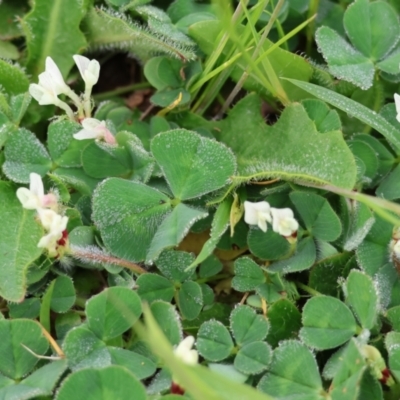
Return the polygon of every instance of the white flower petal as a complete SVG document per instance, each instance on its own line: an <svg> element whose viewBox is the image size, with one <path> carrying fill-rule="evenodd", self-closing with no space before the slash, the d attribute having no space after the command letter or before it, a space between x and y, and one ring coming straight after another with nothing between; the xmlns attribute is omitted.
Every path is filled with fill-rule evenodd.
<svg viewBox="0 0 400 400"><path fill-rule="evenodd" d="M91 87L97 83L99 77L100 65L97 60L90 60L84 56L78 55L74 55L73 57L76 64L78 68L82 78L84 80L85 84Z"/></svg>
<svg viewBox="0 0 400 400"><path fill-rule="evenodd" d="M23 187L19 188L18 187L16 194L23 207L23 208L33 210L33 209L37 209L39 206L39 200L37 196L33 195L29 189Z"/></svg>
<svg viewBox="0 0 400 400"><path fill-rule="evenodd" d="M99 128L100 127L105 127L105 121L101 121L97 119L93 118L84 118L81 123L84 129L88 130L93 131Z"/></svg>
<svg viewBox="0 0 400 400"><path fill-rule="evenodd" d="M43 209L39 208L38 211L40 221L44 228L49 231L52 230L52 225L53 227L54 221L58 218L62 218L56 212L50 209Z"/></svg>
<svg viewBox="0 0 400 400"><path fill-rule="evenodd" d="M267 231L267 226L266 222L271 222L270 207L269 203L265 201L252 203L254 202L244 201L245 214L244 218L245 222L251 225L258 225L261 230L265 232Z"/></svg>
<svg viewBox="0 0 400 400"><path fill-rule="evenodd" d="M96 132L87 130L85 129L83 129L81 130L72 136L77 140L94 139L98 138L98 134Z"/></svg>
<svg viewBox="0 0 400 400"><path fill-rule="evenodd" d="M45 72L49 74L52 80L53 86L57 94L64 93L68 91L68 88L58 67L51 57L46 57L46 68Z"/></svg>
<svg viewBox="0 0 400 400"><path fill-rule="evenodd" d="M193 336L187 336L186 338L182 340L174 350L174 354L185 363L189 365L196 365L198 362L198 353L197 351L192 349L192 348L194 344L195 340Z"/></svg>
<svg viewBox="0 0 400 400"><path fill-rule="evenodd" d="M299 226L297 221L295 220L293 212L290 208L285 208L281 209L271 208L272 220L273 230L283 236L291 236L295 232L296 232Z"/></svg>
<svg viewBox="0 0 400 400"><path fill-rule="evenodd" d="M39 197L45 196L44 195L44 188L41 176L39 174L35 173L30 173L30 191L35 195Z"/></svg>
<svg viewBox="0 0 400 400"><path fill-rule="evenodd" d="M396 111L397 115L396 116L397 121L400 122L400 95L396 93L395 92L394 96Z"/></svg>

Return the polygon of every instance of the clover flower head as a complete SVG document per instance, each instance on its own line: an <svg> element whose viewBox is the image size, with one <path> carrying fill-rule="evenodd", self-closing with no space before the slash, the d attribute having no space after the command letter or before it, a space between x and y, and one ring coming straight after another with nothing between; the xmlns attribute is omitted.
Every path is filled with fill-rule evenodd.
<svg viewBox="0 0 400 400"><path fill-rule="evenodd" d="M62 93L66 94L70 92L70 88L66 84L58 67L52 59L51 57L47 57L45 65L46 65L44 72L40 74L38 78L39 80L38 84L31 84L29 87L29 92L33 98L38 101L40 105L46 105L53 104L57 105L59 100L57 96Z"/></svg>
<svg viewBox="0 0 400 400"><path fill-rule="evenodd" d="M81 76L87 86L91 88L93 86L97 83L99 76L100 69L100 65L98 61L93 59L94 60L90 60L84 56L78 55L74 55L73 58L79 70Z"/></svg>
<svg viewBox="0 0 400 400"><path fill-rule="evenodd" d="M72 136L78 140L91 139L95 139L99 140L104 139L106 143L113 144L117 143L114 137L108 129L106 125L105 121L100 121L94 118L86 118L81 121L83 129Z"/></svg>
<svg viewBox="0 0 400 400"><path fill-rule="evenodd" d="M198 362L198 352L192 348L196 339L192 336L188 336L180 342L174 350L174 354L182 361L186 364L189 365L196 365Z"/></svg>
<svg viewBox="0 0 400 400"><path fill-rule="evenodd" d="M285 208L281 209L271 208L272 224L273 230L283 236L288 237L298 230L299 225L297 221L294 217L293 211L289 208Z"/></svg>
<svg viewBox="0 0 400 400"><path fill-rule="evenodd" d="M41 176L35 173L30 173L30 182L29 189L22 187L18 188L16 194L23 207L23 208L32 210L36 209L37 210L43 208L57 208L57 198L53 193L44 194L44 188Z"/></svg>
<svg viewBox="0 0 400 400"><path fill-rule="evenodd" d="M396 118L399 123L400 121L400 95L396 93L395 92L394 96L396 111Z"/></svg>
<svg viewBox="0 0 400 400"><path fill-rule="evenodd" d="M48 209L39 209L38 212L40 221L43 226L47 231L47 234L41 238L37 246L40 248L45 248L48 252L50 257L56 257L58 254L58 247L61 245L65 245L65 240L63 240L66 235L65 233L68 221L68 217L59 215L55 211ZM59 242L64 241L61 243Z"/></svg>
<svg viewBox="0 0 400 400"><path fill-rule="evenodd" d="M263 232L267 232L267 222L271 222L271 216L270 207L269 203L265 201L252 203L254 202L245 201L244 204L245 214L244 219L247 224L252 225L257 225Z"/></svg>

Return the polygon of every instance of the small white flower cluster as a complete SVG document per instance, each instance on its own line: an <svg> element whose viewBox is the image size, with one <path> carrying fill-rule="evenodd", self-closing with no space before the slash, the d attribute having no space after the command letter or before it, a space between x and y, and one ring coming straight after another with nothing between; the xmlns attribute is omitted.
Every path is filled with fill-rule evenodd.
<svg viewBox="0 0 400 400"><path fill-rule="evenodd" d="M30 184L29 189L22 187L17 190L16 194L23 207L30 210L36 210L38 214L40 222L47 232L47 234L41 238L38 244L39 248L47 249L50 257L55 257L59 256L59 246L65 246L67 242L67 235L66 228L68 220L68 217L59 215L57 212L58 206L58 201L56 196L52 193L45 194L41 176L35 173L30 173Z"/></svg>
<svg viewBox="0 0 400 400"><path fill-rule="evenodd" d="M245 214L244 219L247 224L252 225L257 225L263 232L267 232L267 222L272 223L273 230L283 236L288 237L292 236L298 229L299 225L294 216L293 211L289 208L278 209L271 207L269 203L265 201L252 203L254 202L245 201L244 204Z"/></svg>
<svg viewBox="0 0 400 400"><path fill-rule="evenodd" d="M192 336L187 336L175 347L174 351L174 355L184 363L188 365L197 365L199 356L197 351L192 348L195 342L195 338ZM172 380L171 391L172 394L176 394L183 395L185 391L180 385L179 381L176 376L172 376Z"/></svg>
<svg viewBox="0 0 400 400"><path fill-rule="evenodd" d="M188 336L180 342L176 347L174 351L175 356L188 365L196 365L198 362L198 352L192 348L195 342L195 338L192 336Z"/></svg>
<svg viewBox="0 0 400 400"><path fill-rule="evenodd" d="M65 111L71 120L75 120L75 115L69 105L58 98L58 95L63 94L69 97L78 109L78 118L84 128L74 135L74 138L78 140L91 139L103 140L110 144L115 144L116 142L114 137L106 126L105 121L100 121L91 117L91 94L93 86L98 82L100 67L98 60L92 60L80 55L74 55L73 57L81 76L85 83L85 92L82 99L66 84L58 67L51 57L46 57L45 71L38 76L39 80L38 84L30 84L29 91L31 96L37 100L40 105L56 105Z"/></svg>

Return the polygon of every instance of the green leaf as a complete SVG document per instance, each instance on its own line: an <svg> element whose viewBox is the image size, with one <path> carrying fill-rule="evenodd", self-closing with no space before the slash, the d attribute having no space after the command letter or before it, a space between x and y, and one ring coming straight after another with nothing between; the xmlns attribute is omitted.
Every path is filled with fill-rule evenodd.
<svg viewBox="0 0 400 400"><path fill-rule="evenodd" d="M268 318L270 325L270 329L267 338L267 342L273 346L276 346L283 340L289 339L297 337L297 333L301 327L301 314L293 303L286 299L280 299L268 308Z"/></svg>
<svg viewBox="0 0 400 400"><path fill-rule="evenodd" d="M182 338L182 329L180 321L180 317L174 306L172 304L162 301L156 301L151 304L150 308L154 318L162 332L168 340L171 345L178 345Z"/></svg>
<svg viewBox="0 0 400 400"><path fill-rule="evenodd" d="M400 131L398 130L384 118L368 108L359 103L340 94L320 86L305 82L294 80L289 81L318 98L334 106L348 114L356 118L362 122L375 129L387 139L391 145L398 149L400 148Z"/></svg>
<svg viewBox="0 0 400 400"><path fill-rule="evenodd" d="M184 318L190 320L195 319L199 314L203 306L203 297L202 290L200 286L197 282L191 281L185 281L182 285L179 291L178 296L178 304L183 317Z"/></svg>
<svg viewBox="0 0 400 400"><path fill-rule="evenodd" d="M309 276L309 281L308 285L320 293L334 297L339 297L341 293L341 288L338 281L343 275L347 262L353 260L355 263L355 257L350 260L350 253L344 252L346 253L340 253L323 259L315 264L311 270Z"/></svg>
<svg viewBox="0 0 400 400"><path fill-rule="evenodd" d="M0 181L0 220L5 222L0 225L0 296L9 301L19 302L23 300L26 288L26 277L28 266L38 258L43 251L36 246L43 233L43 229L35 220L35 211L24 209L15 194L16 190L15 186L8 182L4 182Z"/></svg>
<svg viewBox="0 0 400 400"><path fill-rule="evenodd" d="M168 107L172 105L176 102L177 106L183 106L189 103L191 99L190 93L183 89L164 89L166 90L159 91L152 95L150 99L151 103L159 107Z"/></svg>
<svg viewBox="0 0 400 400"><path fill-rule="evenodd" d="M100 142L92 142L83 149L81 157L83 168L86 174L94 178L100 179L115 176L125 177L131 174L132 166L130 155L127 149ZM102 163L98 163L100 159Z"/></svg>
<svg viewBox="0 0 400 400"><path fill-rule="evenodd" d="M332 183L343 188L352 188L355 182L356 174L356 165L353 157L342 136L341 132L337 131L321 134L317 131L314 123L309 117L303 106L299 104L293 104L285 108L278 122L272 126L266 125L264 120L260 113L261 101L256 95L249 95L236 104L226 119L219 124L221 132L216 134L217 138L232 148L237 157L240 176L235 179L239 182L247 181L253 178L261 179L266 178L280 178L286 180L291 180L318 183Z"/></svg>
<svg viewBox="0 0 400 400"><path fill-rule="evenodd" d="M354 339L352 339L339 355L341 356L337 358L336 372L333 378L333 382L332 383L333 389L331 393L333 400L351 400L357 398L360 388L360 383L364 372L366 368L366 365L364 357L360 351Z"/></svg>
<svg viewBox="0 0 400 400"><path fill-rule="evenodd" d="M93 197L93 220L100 231L105 244L115 255L136 262L144 260L149 246L158 227L172 207L167 196L157 190L140 183L128 181L116 178L111 178L104 181L97 187Z"/></svg>
<svg viewBox="0 0 400 400"><path fill-rule="evenodd" d="M191 269L197 266L198 264L203 263L200 270L203 268L204 261L210 256L216 247L221 237L227 229L230 223L230 212L232 203L231 199L226 199L220 203L214 215L211 226L210 237L204 244L200 252L193 263L187 269Z"/></svg>
<svg viewBox="0 0 400 400"><path fill-rule="evenodd" d="M351 140L347 142L356 159L358 158L362 161L365 166L365 171L362 178L362 182L369 186L377 174L379 162L375 151L372 146L362 141L356 140Z"/></svg>
<svg viewBox="0 0 400 400"><path fill-rule="evenodd" d="M86 326L78 326L78 327L71 329L66 336L63 342L62 348L68 361L68 365L71 370L74 371L90 367L105 367L111 365L111 356L105 343L100 339Z"/></svg>
<svg viewBox="0 0 400 400"><path fill-rule="evenodd" d="M37 139L33 133L24 128L20 128L11 135L7 141L5 148L5 155L6 161L3 165L3 171L9 179L21 183L29 183L29 174L33 172L37 173L43 177L50 169L52 165L51 160L43 144Z"/></svg>
<svg viewBox="0 0 400 400"><path fill-rule="evenodd" d="M99 180L92 178L87 176L81 168L58 168L53 171L53 174L59 178L64 184L71 187L75 190L84 195L91 195L95 188L99 182Z"/></svg>
<svg viewBox="0 0 400 400"><path fill-rule="evenodd" d="M235 159L230 149L222 144L210 139L201 136L194 132L180 129L163 132L154 137L151 143L151 150L165 177L175 197L181 200L191 199L216 190L224 186L230 182L230 177L235 173L236 167ZM217 164L218 168L214 168Z"/></svg>
<svg viewBox="0 0 400 400"><path fill-rule="evenodd" d="M376 194L378 197L382 197L388 200L398 200L400 197L400 190L398 184L400 177L400 164L393 169L389 175L384 178L376 190Z"/></svg>
<svg viewBox="0 0 400 400"><path fill-rule="evenodd" d="M68 276L59 276L55 281L53 290L53 294L51 298L51 304L50 306L53 311L59 313L65 313L74 305L76 298L75 290L72 279Z"/></svg>
<svg viewBox="0 0 400 400"><path fill-rule="evenodd" d="M282 236L270 229L264 232L257 228L252 228L249 230L247 239L249 248L252 254L259 258L263 260L274 260L282 258L289 255L290 249L290 245L288 241Z"/></svg>
<svg viewBox="0 0 400 400"><path fill-rule="evenodd" d="M152 86L158 90L162 90L168 88L178 88L182 87L184 83L179 73L183 65L180 60L168 58L164 56L157 56L159 57L154 57L147 61L144 67L143 71L146 78Z"/></svg>
<svg viewBox="0 0 400 400"><path fill-rule="evenodd" d="M0 62L0 85L7 94L11 94L13 95L26 92L29 86L29 80L22 68L16 65L11 64L6 61L1 59Z"/></svg>
<svg viewBox="0 0 400 400"><path fill-rule="evenodd" d="M235 368L242 372L242 373L251 375L260 373L267 369L271 361L272 355L272 351L270 347L267 343L259 341L249 343L245 344L239 351L235 358L234 363Z"/></svg>
<svg viewBox="0 0 400 400"><path fill-rule="evenodd" d="M120 14L97 8L92 8L86 16L83 26L90 46L95 49L114 48L128 52L144 61L157 54L163 54L184 60L194 59L196 55L194 51L192 43L179 41L175 40L171 35L161 35L153 30L140 27L133 21L127 17L121 18Z"/></svg>
<svg viewBox="0 0 400 400"><path fill-rule="evenodd" d="M84 36L80 30L79 26L86 11L84 3L78 0L73 0L66 2L61 0L57 0L50 2L46 0L35 0L32 10L22 19L22 25L26 38L27 52L28 50L27 65L28 71L35 77L45 70L45 57L51 56L58 66L62 74L66 75L74 64L72 56L79 53L86 45L86 41Z"/></svg>
<svg viewBox="0 0 400 400"><path fill-rule="evenodd" d="M137 292L142 299L150 303L156 300L163 300L169 302L173 297L175 289L173 283L168 280L162 276L156 274L150 273L140 275L136 282L138 286Z"/></svg>
<svg viewBox="0 0 400 400"><path fill-rule="evenodd" d="M371 277L360 271L352 270L349 275L346 282L346 298L347 302L355 314L360 323L363 328L371 330L377 321L379 301L376 287Z"/></svg>
<svg viewBox="0 0 400 400"><path fill-rule="evenodd" d="M400 29L398 17L394 9L389 5L382 1L374 2L370 3L369 0L357 0L348 7L344 15L343 21L346 32L353 45L366 56L371 58L376 61L387 55L394 47L398 42L400 34Z"/></svg>
<svg viewBox="0 0 400 400"><path fill-rule="evenodd" d="M389 356L389 367L391 372L397 380L400 378L400 333L396 332L389 332L386 336L385 341L385 345L387 349Z"/></svg>
<svg viewBox="0 0 400 400"><path fill-rule="evenodd" d="M199 220L207 217L208 213L202 210L195 209L180 202L173 210L163 221L155 233L146 256L146 263L151 264L158 258L161 252L165 249L177 246L187 234L192 225Z"/></svg>
<svg viewBox="0 0 400 400"><path fill-rule="evenodd" d="M260 266L248 257L241 257L235 261L234 266L235 276L232 281L232 287L236 290L241 292L245 292L253 290L259 285L265 282L266 278L263 271Z"/></svg>
<svg viewBox="0 0 400 400"><path fill-rule="evenodd" d="M19 382L0 389L0 397L4 399L16 399L21 400L38 398L38 396L51 396L54 388L56 385L60 377L67 368L67 364L65 360L59 360L47 364L35 371L26 378Z"/></svg>
<svg viewBox="0 0 400 400"><path fill-rule="evenodd" d="M262 378L258 386L261 391L277 398L296 398L303 400L322 400L326 398L326 394L323 389L321 379L316 361L309 349L303 344L298 341L293 340L289 340L281 343L279 347L274 351L272 362L269 368L269 372Z"/></svg>
<svg viewBox="0 0 400 400"><path fill-rule="evenodd" d="M62 314L58 315L55 321L55 326L56 336L58 340L63 340L67 333L73 328L80 325L82 321L81 322L81 318L75 311L71 311L64 314Z"/></svg>
<svg viewBox="0 0 400 400"><path fill-rule="evenodd" d="M376 216L376 220L366 237L356 250L357 261L364 272L373 277L377 271L388 262L388 245L392 236L393 226L392 224Z"/></svg>
<svg viewBox="0 0 400 400"><path fill-rule="evenodd" d="M309 299L303 309L303 327L300 331L300 336L305 343L309 346L319 350L334 348L346 342L356 333L357 327L353 315L347 306L342 302L334 297L324 296L318 296Z"/></svg>
<svg viewBox="0 0 400 400"><path fill-rule="evenodd" d="M300 215L308 231L315 237L321 240L330 242L335 240L340 236L342 229L341 223L339 218L333 210L328 201L324 198L314 193L296 191L289 194L290 198Z"/></svg>
<svg viewBox="0 0 400 400"><path fill-rule="evenodd" d="M108 340L116 337L120 335L130 328L137 320L140 316L142 311L140 299L138 295L130 289L122 287L111 287L90 298L86 305L86 313L88 326L98 337L104 340Z"/></svg>
<svg viewBox="0 0 400 400"><path fill-rule="evenodd" d="M167 250L162 253L159 258L157 262L157 267L162 273L165 277L174 282L182 282L192 278L195 271L186 271L188 265L192 263L194 258L192 254L183 251Z"/></svg>
<svg viewBox="0 0 400 400"><path fill-rule="evenodd" d="M342 129L341 121L339 115L336 110L331 110L327 105L327 104L317 99L304 99L301 103L305 109L310 119L314 121L316 128L320 133L324 133Z"/></svg>
<svg viewBox="0 0 400 400"><path fill-rule="evenodd" d="M156 364L148 358L132 351L126 350L121 348L111 347L107 347L111 357L112 364L122 366L128 370L139 380L145 379L152 376L156 371Z"/></svg>
<svg viewBox="0 0 400 400"><path fill-rule="evenodd" d="M343 200L343 204L350 214L350 219L348 228L344 239L344 243L343 248L347 251L351 251L358 248L363 242L363 241L368 234L374 224L375 220L374 215L367 205L360 203L354 203L354 206L349 206Z"/></svg>
<svg viewBox="0 0 400 400"><path fill-rule="evenodd" d="M58 166L68 168L82 167L81 155L83 148L87 146L87 141L81 141L73 139L73 134L77 133L82 128L80 124L67 120L53 121L49 126L47 136L49 152L53 160Z"/></svg>
<svg viewBox="0 0 400 400"><path fill-rule="evenodd" d="M0 372L6 376L15 380L19 379L31 372L39 359L33 355L21 345L25 346L38 355L44 355L48 348L48 343L43 334L42 329L36 321L25 319L17 319L15 320L0 320L0 336L2 339L0 343Z"/></svg>
<svg viewBox="0 0 400 400"><path fill-rule="evenodd" d="M13 319L20 318L36 319L39 315L40 309L40 300L34 297L32 298L25 298L22 303L11 303L8 305L9 317Z"/></svg>
<svg viewBox="0 0 400 400"><path fill-rule="evenodd" d="M73 398L77 400L125 400L132 397L136 400L146 400L147 396L144 387L136 377L124 367L116 366L109 366L102 369L90 368L74 372L64 380L56 396L56 400L69 400Z"/></svg>
<svg viewBox="0 0 400 400"><path fill-rule="evenodd" d="M215 320L211 320L203 323L198 331L196 347L200 354L207 360L216 362L221 361L228 357L233 349L234 345L230 334L226 327L220 322Z"/></svg>
<svg viewBox="0 0 400 400"><path fill-rule="evenodd" d="M372 61L348 44L335 30L325 26L321 26L316 33L316 39L319 50L323 55L329 66L329 70L336 78L348 81L365 90L372 86L375 69Z"/></svg>
<svg viewBox="0 0 400 400"><path fill-rule="evenodd" d="M16 19L23 16L26 11L25 4L22 2L13 1L13 2L2 3L2 11L0 15L0 40L8 40L17 38L22 36L21 28Z"/></svg>
<svg viewBox="0 0 400 400"><path fill-rule="evenodd" d="M11 109L12 116L11 120L13 121L15 125L20 125L22 119L26 113L29 106L31 102L32 98L29 93L24 92L24 93L17 95L11 97L10 105Z"/></svg>
<svg viewBox="0 0 400 400"><path fill-rule="evenodd" d="M316 260L316 247L312 237L307 237L301 240L298 244L295 254L291 257L287 259L281 260L273 263L268 269L272 272L281 272L284 274L300 271L308 269L313 265Z"/></svg>
<svg viewBox="0 0 400 400"><path fill-rule="evenodd" d="M268 320L262 315L257 314L253 308L243 305L239 305L231 312L230 320L231 330L237 344L241 346L250 343L264 340L267 335L269 328Z"/></svg>

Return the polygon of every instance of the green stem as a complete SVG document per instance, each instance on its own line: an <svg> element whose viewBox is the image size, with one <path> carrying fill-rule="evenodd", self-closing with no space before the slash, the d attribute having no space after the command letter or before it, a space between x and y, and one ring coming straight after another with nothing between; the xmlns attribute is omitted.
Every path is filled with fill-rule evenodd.
<svg viewBox="0 0 400 400"><path fill-rule="evenodd" d="M108 99L108 98L113 97L140 89L151 88L152 86L147 82L140 82L142 83L138 83L125 86L109 91L93 95L92 98L97 102Z"/></svg>
<svg viewBox="0 0 400 400"><path fill-rule="evenodd" d="M228 273L220 273L222 274L217 274L217 275L205 278L197 279L196 282L200 284L224 279L232 277L232 275Z"/></svg>
<svg viewBox="0 0 400 400"><path fill-rule="evenodd" d="M315 20L308 25L307 33L307 37L306 52L309 56L311 56L311 52L313 40L313 36L315 27ZM308 13L308 19L310 18L317 13L319 5L319 0L310 0L309 8Z"/></svg>
<svg viewBox="0 0 400 400"><path fill-rule="evenodd" d="M313 296L318 296L322 295L321 293L304 284L300 282L296 281L295 283L297 287L308 293Z"/></svg>

